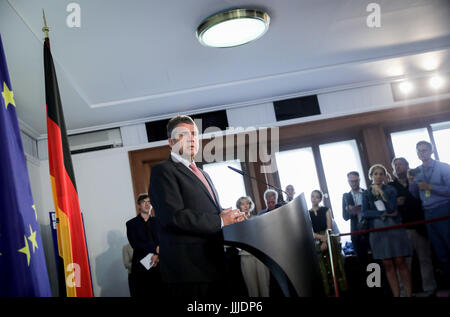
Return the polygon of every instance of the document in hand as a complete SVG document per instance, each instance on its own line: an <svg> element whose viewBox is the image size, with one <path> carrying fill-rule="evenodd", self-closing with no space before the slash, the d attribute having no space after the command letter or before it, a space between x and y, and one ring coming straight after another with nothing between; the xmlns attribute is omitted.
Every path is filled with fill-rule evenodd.
<svg viewBox="0 0 450 317"><path fill-rule="evenodd" d="M382 200L378 200L374 202L376 207L378 211L385 211L386 209L384 202Z"/></svg>
<svg viewBox="0 0 450 317"><path fill-rule="evenodd" d="M152 259L153 253L149 253L149 254L140 260L141 264L148 270L154 265L154 261Z"/></svg>

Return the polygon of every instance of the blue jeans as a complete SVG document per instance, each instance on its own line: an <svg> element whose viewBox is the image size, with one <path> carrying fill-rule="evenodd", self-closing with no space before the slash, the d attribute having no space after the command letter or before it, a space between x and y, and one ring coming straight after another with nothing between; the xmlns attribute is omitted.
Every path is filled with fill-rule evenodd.
<svg viewBox="0 0 450 317"><path fill-rule="evenodd" d="M438 258L442 263L446 271L448 277L450 278L450 219L445 220L433 222L426 224L430 240ZM426 220L439 217L450 216L450 201L446 205L439 207L430 209L426 209L424 213Z"/></svg>

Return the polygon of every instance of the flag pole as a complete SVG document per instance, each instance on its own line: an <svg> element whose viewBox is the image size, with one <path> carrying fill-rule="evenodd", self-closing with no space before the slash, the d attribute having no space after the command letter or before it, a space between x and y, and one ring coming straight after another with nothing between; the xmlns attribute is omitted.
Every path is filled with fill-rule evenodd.
<svg viewBox="0 0 450 317"><path fill-rule="evenodd" d="M44 27L42 29L43 33L44 31L45 38L48 38L49 29L47 25L44 9L42 9L44 23Z"/></svg>
<svg viewBox="0 0 450 317"><path fill-rule="evenodd" d="M57 221L58 255L62 258L66 297L93 297L92 279L84 225L77 192L67 135L54 65L50 50L49 31L43 9L43 18L44 26L42 30L45 36L44 45L44 65L47 112L47 125L49 160L50 178Z"/></svg>

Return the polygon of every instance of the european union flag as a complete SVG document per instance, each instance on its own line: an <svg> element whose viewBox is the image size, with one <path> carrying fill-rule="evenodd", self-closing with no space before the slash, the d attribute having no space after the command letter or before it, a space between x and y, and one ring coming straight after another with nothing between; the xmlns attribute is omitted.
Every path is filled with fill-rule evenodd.
<svg viewBox="0 0 450 317"><path fill-rule="evenodd" d="M0 166L0 297L7 297L24 296L28 297L39 296L51 296L49 281L44 255L44 251L39 228L36 211L33 201L16 111L16 106L7 67L0 34Z"/></svg>

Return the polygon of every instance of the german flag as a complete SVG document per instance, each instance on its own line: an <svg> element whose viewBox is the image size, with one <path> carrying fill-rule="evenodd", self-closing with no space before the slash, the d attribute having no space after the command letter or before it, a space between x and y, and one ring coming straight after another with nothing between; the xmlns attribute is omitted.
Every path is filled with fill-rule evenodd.
<svg viewBox="0 0 450 317"><path fill-rule="evenodd" d="M57 221L58 247L59 256L63 259L66 293L67 297L93 297L90 269L83 223L69 148L65 123L55 69L50 49L49 37L45 37L44 46L44 62L46 97L48 146L49 166L51 183Z"/></svg>

